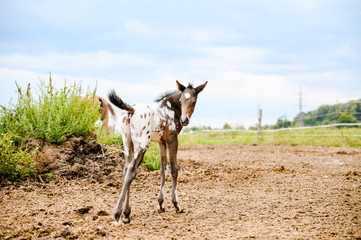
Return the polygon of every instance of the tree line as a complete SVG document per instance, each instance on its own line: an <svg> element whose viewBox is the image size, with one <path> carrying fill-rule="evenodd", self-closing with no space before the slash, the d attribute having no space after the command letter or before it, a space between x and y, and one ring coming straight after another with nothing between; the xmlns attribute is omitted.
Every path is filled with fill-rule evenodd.
<svg viewBox="0 0 361 240"><path fill-rule="evenodd" d="M299 114L291 120L289 120L284 116L280 116L277 121L275 125L262 125L262 129L276 129L281 128L300 127L300 119L303 118L303 126L312 126L325 125L339 123L356 123L361 122L361 99L358 100L352 100L346 103L342 103L331 105L322 105L315 110L307 112L303 112ZM194 132L202 130L212 130L211 126L204 126L200 127L195 127L185 128L183 132ZM229 124L225 123L221 129L227 130L231 129L244 130L246 128L240 125L233 127ZM254 126L250 126L248 130L257 130L258 128L257 124Z"/></svg>
<svg viewBox="0 0 361 240"><path fill-rule="evenodd" d="M331 105L323 105L319 107L315 110L304 113L300 113L292 120L288 120L283 116L279 117L276 124L271 126L266 126L269 128L280 128L295 127L300 126L301 119L303 119L303 126L310 126L325 125L339 123L356 123L361 122L361 99L358 100L352 100L346 103L342 103Z"/></svg>

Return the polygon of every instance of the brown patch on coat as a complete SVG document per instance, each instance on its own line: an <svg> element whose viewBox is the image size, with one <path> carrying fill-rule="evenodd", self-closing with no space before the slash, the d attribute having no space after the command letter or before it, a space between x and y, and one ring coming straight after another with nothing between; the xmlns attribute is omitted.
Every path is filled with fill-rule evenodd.
<svg viewBox="0 0 361 240"><path fill-rule="evenodd" d="M162 117L160 118L164 118L164 116L161 111L158 110L158 114Z"/></svg>
<svg viewBox="0 0 361 240"><path fill-rule="evenodd" d="M139 150L140 148L140 142L137 142L134 147L135 152Z"/></svg>

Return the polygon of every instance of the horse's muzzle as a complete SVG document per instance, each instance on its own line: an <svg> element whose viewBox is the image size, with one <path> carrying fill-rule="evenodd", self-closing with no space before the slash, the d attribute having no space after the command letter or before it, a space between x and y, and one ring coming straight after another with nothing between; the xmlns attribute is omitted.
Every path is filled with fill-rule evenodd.
<svg viewBox="0 0 361 240"><path fill-rule="evenodd" d="M187 117L184 118L184 120L181 116L180 122L182 126L187 126L189 123L189 118Z"/></svg>

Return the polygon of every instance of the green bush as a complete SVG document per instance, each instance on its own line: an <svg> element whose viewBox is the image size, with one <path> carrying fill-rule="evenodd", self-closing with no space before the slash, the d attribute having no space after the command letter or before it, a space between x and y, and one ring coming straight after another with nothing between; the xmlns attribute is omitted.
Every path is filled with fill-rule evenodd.
<svg viewBox="0 0 361 240"><path fill-rule="evenodd" d="M28 138L36 138L59 144L63 142L68 138L74 136L86 136L95 131L96 127L95 122L100 119L100 105L90 99L92 95L89 91L82 97L82 89L80 85L75 84L69 87L65 85L61 90L56 90L53 86L51 76L48 83L40 82L39 87L39 91L34 95L31 93L30 84L25 92L17 85L18 98L16 104L9 104L9 107L0 106L0 182L6 179L13 181L20 181L35 174L35 170L34 157L37 151L30 153L22 147L23 141Z"/></svg>
<svg viewBox="0 0 361 240"><path fill-rule="evenodd" d="M16 147L10 135L1 134L0 139L0 183L6 179L13 181L20 181L26 178L34 175L35 171L35 165L33 161L34 156L36 155L36 151L29 153L25 148L25 150L20 147Z"/></svg>
<svg viewBox="0 0 361 240"><path fill-rule="evenodd" d="M62 143L68 138L74 136L86 136L95 130L95 123L100 117L100 104L95 104L90 100L85 100L92 95L88 92L84 98L81 97L82 91L81 86L75 84L70 87L64 86L61 90L57 90L53 87L51 76L48 84L41 82L39 86L38 98L36 101L30 90L30 84L25 92L18 86L18 100L17 104L12 105L8 108L1 106L0 113L0 133L10 133L13 137L14 142L19 146L25 138L36 138L45 140L52 143Z"/></svg>

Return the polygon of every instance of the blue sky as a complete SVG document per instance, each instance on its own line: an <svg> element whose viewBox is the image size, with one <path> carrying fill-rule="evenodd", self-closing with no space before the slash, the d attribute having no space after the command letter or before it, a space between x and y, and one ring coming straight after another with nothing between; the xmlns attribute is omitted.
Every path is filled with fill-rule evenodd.
<svg viewBox="0 0 361 240"><path fill-rule="evenodd" d="M195 85L210 82L199 98L195 112L191 120L192 125L209 125L220 128L225 122L247 126L256 124L259 107L263 109L264 123L275 123L278 117L285 115L291 120L298 112L298 94L302 85L304 111L313 110L322 104L333 104L361 98L361 1L356 0L276 1L227 1L102 1L98 0L68 1L13 0L0 2L0 104L7 105L11 98L15 99L15 81L26 88L28 82L35 86L40 79L47 80L50 71L57 86L61 87L66 79L68 83L81 82L83 86L97 87L98 95L105 96L112 87L127 103L151 102L163 91L175 89L176 79L185 84L191 81Z"/></svg>

